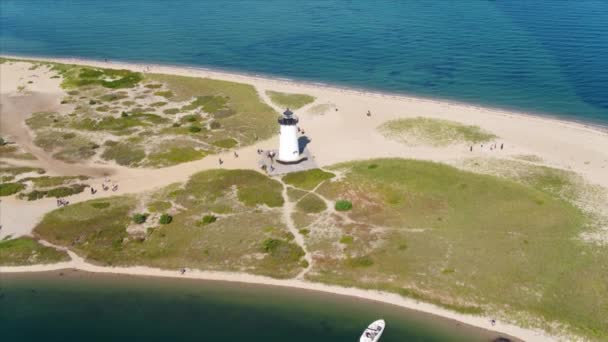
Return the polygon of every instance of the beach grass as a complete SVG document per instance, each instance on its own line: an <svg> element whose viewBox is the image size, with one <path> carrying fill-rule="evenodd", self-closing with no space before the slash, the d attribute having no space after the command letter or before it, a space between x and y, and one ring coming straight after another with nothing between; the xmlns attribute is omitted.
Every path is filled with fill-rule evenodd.
<svg viewBox="0 0 608 342"><path fill-rule="evenodd" d="M608 261L607 247L583 242L580 236L591 224L590 216L554 191L556 181L551 177L525 184L501 177L472 173L432 162L392 159L378 159L337 165L334 169L345 173L342 179L322 184L316 192L330 200L347 199L353 204L346 221L338 217L328 216L311 227L306 238L308 249L317 256L308 279L347 286L382 289L408 295L458 311L499 315L503 309L516 314L524 325L532 324L527 317L541 317L547 321L565 322L586 335L605 336L608 290L605 281L608 271L604 266ZM353 238L341 248L335 247L345 235Z"/></svg>
<svg viewBox="0 0 608 342"><path fill-rule="evenodd" d="M0 183L0 197L9 196L13 195L25 189L25 185L21 183Z"/></svg>
<svg viewBox="0 0 608 342"><path fill-rule="evenodd" d="M317 195L313 193L308 193L297 202L296 207L299 210L306 213L317 213L325 211L327 207L326 203Z"/></svg>
<svg viewBox="0 0 608 342"><path fill-rule="evenodd" d="M419 117L414 118L406 118L391 120L384 123L377 128L387 138L412 146L421 145L444 146L461 143L473 144L491 141L498 137L490 132L483 130L477 126L467 125L452 121L431 118Z"/></svg>
<svg viewBox="0 0 608 342"><path fill-rule="evenodd" d="M303 94L294 94L267 90L266 93L275 104L282 107L289 108L295 110L300 108L315 101L315 97L309 95Z"/></svg>
<svg viewBox="0 0 608 342"><path fill-rule="evenodd" d="M0 266L20 266L40 264L48 264L71 260L66 252L58 250L54 248L45 246L41 244L35 239L28 237L20 237L18 238L0 241Z"/></svg>
<svg viewBox="0 0 608 342"><path fill-rule="evenodd" d="M138 199L134 197L116 197L79 203L58 209L46 215L35 229L36 234L58 245L69 246L92 262L109 265L142 265L174 269L189 267L212 270L241 271L281 278L293 277L302 269L303 250L292 241L293 237L281 220L280 210L283 203L281 183L255 171L243 170L210 170L193 175L188 182L169 186L150 195ZM126 230L131 225L143 226L141 222L133 223L134 215L143 213L136 207L141 202L150 212L145 221L149 226L132 234ZM172 218L167 225L157 223L164 214ZM264 242L270 239L278 242L270 249ZM200 223L202 217L215 217L204 224Z"/></svg>
<svg viewBox="0 0 608 342"><path fill-rule="evenodd" d="M34 131L36 144L57 158L69 162L85 161L96 158L116 161L122 165L130 167L165 167L202 158L209 154L238 146L245 146L276 134L275 122L277 114L271 107L262 101L255 88L248 84L203 78L148 74L119 70L55 63L23 61L33 65L46 65L62 79L62 86L68 92L60 103L72 105L73 110L69 113L46 112L34 113L27 121L28 126ZM176 140L187 137L189 142L181 151L159 143L160 137L167 141ZM136 152L132 157L125 156L124 149L119 149L125 145L131 146ZM108 139L121 144L98 149ZM5 148L7 154L13 152Z"/></svg>
<svg viewBox="0 0 608 342"><path fill-rule="evenodd" d="M288 174L282 178L283 182L292 186L302 189L307 190L311 190L317 186L321 183L334 177L335 177L335 174L319 169L312 169L310 170L294 172Z"/></svg>
<svg viewBox="0 0 608 342"><path fill-rule="evenodd" d="M273 125L277 114L272 108L262 102L253 86L246 84L219 80L170 75L151 74L145 76L151 81L163 83L173 94L170 101L193 101L184 109L193 109L200 108L213 116L214 120L218 122L224 130L225 137L238 136L241 144L248 145L259 139L264 139L272 136L275 132Z"/></svg>

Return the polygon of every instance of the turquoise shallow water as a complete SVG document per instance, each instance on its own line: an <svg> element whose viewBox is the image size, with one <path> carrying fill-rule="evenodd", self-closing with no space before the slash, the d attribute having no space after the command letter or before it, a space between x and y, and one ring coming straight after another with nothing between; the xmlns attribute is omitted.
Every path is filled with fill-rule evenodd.
<svg viewBox="0 0 608 342"><path fill-rule="evenodd" d="M0 329L3 342L58 341L62 342L81 341L93 342L100 341L192 341L311 342L324 342L357 341L362 329L373 320L383 316L388 325L381 342L452 341L472 342L493 340L497 334L467 327L452 321L445 320L384 304L316 292L274 287L219 282L176 279L145 278L91 274L66 270L61 277L58 272L40 274L0 275Z"/></svg>
<svg viewBox="0 0 608 342"><path fill-rule="evenodd" d="M556 115L569 119L608 124L608 0L567 1L563 0L462 0L456 1L400 0L178 0L174 1L146 0L97 1L91 0L1 0L0 5L0 52L7 54L61 56L192 65L299 79L362 88L455 100Z"/></svg>

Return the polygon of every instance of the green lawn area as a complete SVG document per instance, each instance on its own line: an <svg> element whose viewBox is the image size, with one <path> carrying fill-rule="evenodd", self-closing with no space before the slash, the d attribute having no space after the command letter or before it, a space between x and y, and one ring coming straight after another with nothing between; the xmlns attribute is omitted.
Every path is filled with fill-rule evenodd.
<svg viewBox="0 0 608 342"><path fill-rule="evenodd" d="M51 247L44 246L34 239L27 237L21 237L19 238L0 241L0 266L19 266L39 264L43 264L56 263L64 261L69 261L70 259L67 253Z"/></svg>
<svg viewBox="0 0 608 342"><path fill-rule="evenodd" d="M497 136L476 126L465 125L457 122L431 118L417 117L413 118L396 119L388 121L379 126L378 129L385 137L411 146L420 145L445 146L453 144L464 143L470 144L487 142L496 139Z"/></svg>
<svg viewBox="0 0 608 342"><path fill-rule="evenodd" d="M79 203L58 209L46 215L35 229L37 235L59 245L68 246L94 263L117 265L144 265L172 269L187 267L212 270L241 271L281 278L293 277L304 267L303 250L292 241L293 237L281 220L282 194L282 184L258 172L246 170L210 170L193 175L188 182L169 186L154 193L140 198L130 197L116 197ZM129 225L138 225L132 220L139 202L151 212L145 220L153 225L144 232L129 234L126 229ZM162 213L169 213L172 217L171 222L163 225L157 224ZM275 241L277 245L270 248L264 243L269 239Z"/></svg>
<svg viewBox="0 0 608 342"><path fill-rule="evenodd" d="M307 190L311 190L321 183L336 176L333 173L324 171L320 169L312 169L310 170L302 171L290 173L283 177L282 179L285 183L301 189Z"/></svg>
<svg viewBox="0 0 608 342"><path fill-rule="evenodd" d="M317 192L330 200L347 199L353 203L352 211L344 212L355 224L330 215L311 227L307 239L308 249L316 255L313 270L307 277L312 280L351 286L388 290L464 312L487 312L499 317L504 312L515 313L522 324L533 324L532 316L569 324L575 332L601 339L607 338L608 314L608 248L583 242L579 235L591 227L589 216L561 197L545 189L543 178L523 184L508 179L463 171L446 165L423 161L392 159L378 159L337 165L335 169L346 173L340 180L322 184ZM348 244L340 243L344 236L350 236Z"/></svg>
<svg viewBox="0 0 608 342"><path fill-rule="evenodd" d="M302 94L295 94L273 91L266 91L266 93L270 98L276 105L294 110L298 109L310 103L314 102L315 98L313 96Z"/></svg>

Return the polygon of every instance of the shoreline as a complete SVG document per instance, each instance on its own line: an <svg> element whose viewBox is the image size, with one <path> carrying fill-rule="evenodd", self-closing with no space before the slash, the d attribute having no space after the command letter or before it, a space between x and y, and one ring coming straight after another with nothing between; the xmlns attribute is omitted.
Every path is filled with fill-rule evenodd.
<svg viewBox="0 0 608 342"><path fill-rule="evenodd" d="M438 105L447 105L476 110L483 110L495 115L524 118L543 121L604 134L608 134L608 122L602 123L592 121L578 120L571 115L566 118L556 114L541 112L529 112L512 108L506 108L495 106L435 97L429 97L371 89L361 88L344 85L295 79L284 77L232 70L216 69L193 65L189 65L154 63L147 63L143 61L101 60L77 57L25 56L6 54L0 53L0 58L17 59L35 62L46 62L119 69L127 69L144 73L143 68L148 67L155 69L169 69L164 71L148 72L152 74L156 73L195 77L209 77L224 80L240 79L240 82L251 84L252 81L263 81L285 86L314 88L353 95L363 95L372 97L404 101L416 101ZM192 73L203 74L207 75L192 75Z"/></svg>
<svg viewBox="0 0 608 342"><path fill-rule="evenodd" d="M72 269L92 273L126 275L140 277L151 277L215 281L265 286L278 286L287 288L311 291L362 299L384 303L450 320L456 321L473 327L511 336L526 341L556 341L560 336L549 335L544 331L525 328L497 320L493 326L490 317L468 315L448 310L433 304L422 302L393 293L332 285L296 279L279 279L244 273L214 271L188 270L183 276L176 270L166 270L143 266L121 267L110 267L93 265L76 256L73 252L69 252L72 261L50 264L44 264L25 266L0 266L0 274L13 273L38 273Z"/></svg>
<svg viewBox="0 0 608 342"><path fill-rule="evenodd" d="M527 153L542 156L544 164L573 171L608 188L608 182L603 169L608 168L605 145L608 129L568 120L463 103L370 91L278 78L273 78L177 65L139 64L124 62L107 62L80 59L23 57L0 55L4 57L30 61L64 63L116 69L128 69L141 72L144 67L151 66L154 73L158 73L194 77L202 77L251 84L262 97L265 90L274 90L292 93L309 93L333 105L340 106L340 113L322 122L309 115L307 131L311 132L319 146L324 146L317 156L323 165L332 165L340 161L374 157L396 157L448 162L458 158L471 156L482 158L489 156L488 152L471 154L461 146L439 151L423 148L403 148L399 144L386 143L387 150L379 154L374 150L368 150L364 147L383 140L373 140L375 132L369 129L372 124L393 118L414 116L442 118L480 126L496 132L509 146L509 156ZM528 329L500 322L492 327L490 317L474 316L460 313L393 293L337 286L296 279L282 280L243 273L192 270L181 276L178 271L135 266L131 267L106 267L90 264L69 251L72 261L58 264L11 267L0 267L0 273L44 272L69 268L88 272L223 281L295 288L367 299L391 304L457 321L475 327L498 332L526 340L545 341L561 339L568 340L558 329L554 336L542 330ZM143 183L132 179L150 175L148 187L165 185L167 174L181 179L194 173L214 166L210 160L204 159L167 168L134 170L124 169L121 175L121 193L139 193ZM331 150L331 130L342 125L343 113L354 120L367 106L374 110L374 117L353 125L351 135L343 134L347 143L354 143L352 148L346 149L335 147ZM252 145L245 150L241 155L254 155ZM247 160L240 157L237 167L243 167ZM372 140L358 139L371 136Z"/></svg>

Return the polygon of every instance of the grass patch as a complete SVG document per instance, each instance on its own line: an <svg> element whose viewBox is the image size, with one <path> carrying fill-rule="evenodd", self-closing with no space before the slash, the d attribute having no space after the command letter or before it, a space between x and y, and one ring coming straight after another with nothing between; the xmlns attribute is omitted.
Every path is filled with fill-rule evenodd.
<svg viewBox="0 0 608 342"><path fill-rule="evenodd" d="M476 126L465 125L460 123L446 120L419 117L411 118L399 119L388 121L379 126L378 129L385 137L409 145L421 145L444 146L459 143L478 143L491 141L497 138L493 133L487 132Z"/></svg>
<svg viewBox="0 0 608 342"><path fill-rule="evenodd" d="M207 225L213 223L217 221L217 216L210 214L206 215L205 214L201 220L201 224L203 225Z"/></svg>
<svg viewBox="0 0 608 342"><path fill-rule="evenodd" d="M5 196L10 196L15 194L25 189L25 185L21 183L0 183L0 196L4 197Z"/></svg>
<svg viewBox="0 0 608 342"><path fill-rule="evenodd" d="M297 202L296 207L300 210L306 213L319 213L325 211L327 208L326 203L318 196L310 192Z"/></svg>
<svg viewBox="0 0 608 342"><path fill-rule="evenodd" d="M266 93L274 103L282 107L290 108L295 110L300 108L310 103L314 102L315 98L313 96L302 94L294 94L272 91L266 91Z"/></svg>
<svg viewBox="0 0 608 342"><path fill-rule="evenodd" d="M339 200L335 202L335 207L334 205L335 210L340 211L348 211L352 209L352 207L353 207L351 202L347 200Z"/></svg>
<svg viewBox="0 0 608 342"><path fill-rule="evenodd" d="M44 246L34 239L27 237L22 237L18 238L0 241L0 266L18 266L56 263L70 260L70 259L67 253L51 247Z"/></svg>
<svg viewBox="0 0 608 342"><path fill-rule="evenodd" d="M136 145L131 144L126 142L122 143L122 142L112 146L108 146L104 151L101 156L104 160L114 160L117 164L125 166L134 166L143 160L146 156L144 149Z"/></svg>
<svg viewBox="0 0 608 342"><path fill-rule="evenodd" d="M166 225L171 223L173 221L173 217L170 215L166 213L165 213L161 215L159 219L159 223L162 225Z"/></svg>
<svg viewBox="0 0 608 342"><path fill-rule="evenodd" d="M75 184L68 186L63 186L54 188L47 190L34 190L28 193L24 194L20 194L20 197L25 198L29 201L37 200L46 197L52 197L59 198L66 197L77 194L83 192L87 185L81 184Z"/></svg>
<svg viewBox="0 0 608 342"><path fill-rule="evenodd" d="M592 228L592 218L556 192L562 182L546 176L526 183L505 178L460 170L447 165L423 161L395 159L378 159L346 163L334 166L344 174L339 180L323 183L317 192L331 200L349 198L356 204L348 214L349 222L330 217L318 222L307 237L308 248L317 259L309 276L311 280L365 288L373 288L398 292L406 284L411 288L419 289L426 301L436 302L453 309L475 312L481 308L489 307L521 317L536 317L551 322L556 321L568 324L576 332L602 340L606 337L604 327L608 322L608 288L605 281L608 271L603 265L608 264L608 248L581 241L581 234ZM336 249L336 243L344 235L353 236L353 242ZM360 263L362 257L371 259L372 263ZM436 251L450 251L448 255ZM326 231L335 232L331 237Z"/></svg>
<svg viewBox="0 0 608 342"><path fill-rule="evenodd" d="M228 149L235 147L238 143L239 142L232 138L227 138L225 139L217 140L212 143L215 146Z"/></svg>
<svg viewBox="0 0 608 342"><path fill-rule="evenodd" d="M25 178L20 180L20 182L26 182L31 181L35 187L41 188L52 187L57 186L76 181L81 181L89 179L87 176L42 176L40 177L31 177Z"/></svg>
<svg viewBox="0 0 608 342"><path fill-rule="evenodd" d="M126 70L106 69L53 63L53 70L59 73L63 78L61 86L65 89L72 89L87 86L98 85L107 88L113 89L128 88L132 88L138 84L143 78L141 73Z"/></svg>
<svg viewBox="0 0 608 342"><path fill-rule="evenodd" d="M207 151L198 150L192 147L170 147L168 150L160 152L151 153L148 157L148 161L150 165L157 166L168 166L177 164L196 160L201 159L208 155Z"/></svg>
<svg viewBox="0 0 608 342"><path fill-rule="evenodd" d="M335 174L318 169L313 169L309 170L290 173L283 177L282 179L285 183L301 189L307 190L311 190L321 183L334 177L335 177Z"/></svg>
<svg viewBox="0 0 608 342"><path fill-rule="evenodd" d="M171 202L163 201L156 201L149 203L147 209L151 212L156 213L165 211L169 210L172 206Z"/></svg>
<svg viewBox="0 0 608 342"><path fill-rule="evenodd" d="M254 87L247 84L209 79L167 75L145 75L151 80L164 83L173 93L172 101L187 101L195 99L187 108L201 108L206 112L213 114L216 120L221 120L221 125L224 129L225 136L239 136L240 144L247 145L252 143L259 139L265 139L275 134L276 118L277 113L270 107L261 101Z"/></svg>

